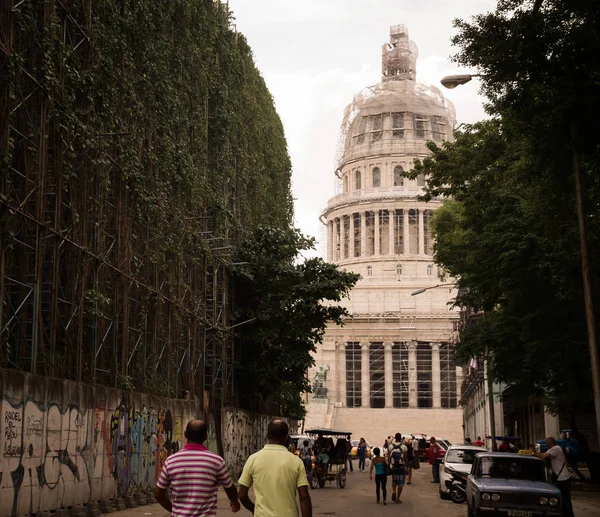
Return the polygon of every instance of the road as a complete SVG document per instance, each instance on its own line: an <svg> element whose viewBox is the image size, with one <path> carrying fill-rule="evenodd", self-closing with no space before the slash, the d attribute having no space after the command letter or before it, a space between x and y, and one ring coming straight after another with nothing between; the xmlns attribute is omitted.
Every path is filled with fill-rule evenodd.
<svg viewBox="0 0 600 517"><path fill-rule="evenodd" d="M413 484L405 486L402 496L403 504L389 502L391 483L388 478L388 506L376 505L374 481L370 481L368 473L354 472L348 474L347 488L339 489L335 483L329 484L322 489L310 490L313 506L313 517L379 517L387 514L396 516L409 517L466 517L466 505L458 505L451 502L439 500L438 485L431 483L431 470L427 464L413 474ZM600 493L589 493L575 492L573 498L576 517L600 517ZM155 504L112 514L112 517L167 517L168 515L159 505ZM218 517L232 516L224 490L219 490ZM236 516L243 517L251 517L250 513L243 508Z"/></svg>

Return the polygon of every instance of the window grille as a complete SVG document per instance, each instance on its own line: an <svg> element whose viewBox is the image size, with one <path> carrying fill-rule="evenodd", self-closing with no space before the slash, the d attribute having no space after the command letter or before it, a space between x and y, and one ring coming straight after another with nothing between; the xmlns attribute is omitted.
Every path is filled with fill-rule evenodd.
<svg viewBox="0 0 600 517"><path fill-rule="evenodd" d="M354 220L354 257L361 257L361 214L356 213L353 214Z"/></svg>
<svg viewBox="0 0 600 517"><path fill-rule="evenodd" d="M404 138L404 112L396 112L392 114L392 139L400 139Z"/></svg>
<svg viewBox="0 0 600 517"><path fill-rule="evenodd" d="M403 186L404 184L403 168L399 165L398 165L394 167L394 186Z"/></svg>
<svg viewBox="0 0 600 517"><path fill-rule="evenodd" d="M418 254L419 250L419 238L418 215L418 210L414 209L410 209L408 213L409 237L409 243L408 241L409 248L408 252L411 254Z"/></svg>
<svg viewBox="0 0 600 517"><path fill-rule="evenodd" d="M432 402L432 352L430 344L418 344L416 352L417 358L417 402L419 408L432 408Z"/></svg>
<svg viewBox="0 0 600 517"><path fill-rule="evenodd" d="M335 244L335 260L342 260L341 239L341 233L343 230L342 226L343 220L338 218L334 220Z"/></svg>
<svg viewBox="0 0 600 517"><path fill-rule="evenodd" d="M370 346L369 362L370 378L370 408L385 408L385 355L383 343L372 343Z"/></svg>
<svg viewBox="0 0 600 517"><path fill-rule="evenodd" d="M362 386L361 382L362 374L361 370L362 364L361 346L360 343L348 343L346 347L346 404L348 408L361 407L362 403Z"/></svg>
<svg viewBox="0 0 600 517"><path fill-rule="evenodd" d="M409 408L409 403L408 359L408 345L404 343L394 343L392 349L393 392L393 406L396 408Z"/></svg>
<svg viewBox="0 0 600 517"><path fill-rule="evenodd" d="M375 142L381 140L383 131L382 132L383 127L382 122L382 114L376 115L371 115L371 142Z"/></svg>
<svg viewBox="0 0 600 517"><path fill-rule="evenodd" d="M380 187L381 185L381 172L379 168L375 167L372 172L372 185L375 189L375 187Z"/></svg>
<svg viewBox="0 0 600 517"><path fill-rule="evenodd" d="M418 114L414 114L414 130L415 138L428 138L429 134L429 117L422 115Z"/></svg>
<svg viewBox="0 0 600 517"><path fill-rule="evenodd" d="M405 252L404 233L404 214L402 209L398 209L394 211L394 254L402 254Z"/></svg>
<svg viewBox="0 0 600 517"><path fill-rule="evenodd" d="M435 141L442 141L446 139L446 119L441 116L431 116L432 139Z"/></svg>
<svg viewBox="0 0 600 517"><path fill-rule="evenodd" d="M457 403L456 366L454 362L452 349L450 344L442 344L440 347L440 369L441 391L441 408L457 408Z"/></svg>
<svg viewBox="0 0 600 517"><path fill-rule="evenodd" d="M349 258L350 240L350 216L346 215L342 217L343 222L344 242L343 257L341 258L345 259Z"/></svg>
<svg viewBox="0 0 600 517"><path fill-rule="evenodd" d="M355 190L360 190L361 188L361 171L359 170L358 169L355 173Z"/></svg>

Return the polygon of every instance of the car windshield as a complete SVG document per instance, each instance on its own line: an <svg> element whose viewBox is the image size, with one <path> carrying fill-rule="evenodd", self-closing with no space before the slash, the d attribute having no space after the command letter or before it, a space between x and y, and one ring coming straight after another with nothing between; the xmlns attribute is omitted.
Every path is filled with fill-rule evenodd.
<svg viewBox="0 0 600 517"><path fill-rule="evenodd" d="M351 442L350 442L352 446L353 447L357 447L359 443L359 440L351 440Z"/></svg>
<svg viewBox="0 0 600 517"><path fill-rule="evenodd" d="M499 478L518 479L547 482L546 468L544 462L525 458L521 459L512 457L503 458L495 457L482 457L479 467L479 475L486 477Z"/></svg>
<svg viewBox="0 0 600 517"><path fill-rule="evenodd" d="M481 452L477 450L463 449L450 449L446 456L446 463L455 463L472 464L474 461L476 453Z"/></svg>

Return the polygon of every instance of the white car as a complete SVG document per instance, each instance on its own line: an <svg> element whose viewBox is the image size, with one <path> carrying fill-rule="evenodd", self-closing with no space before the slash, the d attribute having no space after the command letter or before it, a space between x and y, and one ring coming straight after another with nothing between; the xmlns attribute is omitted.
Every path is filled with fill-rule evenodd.
<svg viewBox="0 0 600 517"><path fill-rule="evenodd" d="M449 447L444 457L443 463L440 466L440 475L439 492L441 500L450 498L449 491L449 486L451 485L452 477L450 469L469 474L476 454L480 452L487 452L487 448L471 445L454 445Z"/></svg>

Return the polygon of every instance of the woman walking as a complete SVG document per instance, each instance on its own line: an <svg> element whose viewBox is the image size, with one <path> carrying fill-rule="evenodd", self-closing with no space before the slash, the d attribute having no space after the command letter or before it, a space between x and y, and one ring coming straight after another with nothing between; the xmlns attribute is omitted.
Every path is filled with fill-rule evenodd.
<svg viewBox="0 0 600 517"><path fill-rule="evenodd" d="M382 489L383 501L383 505L386 505L387 490L386 486L387 482L386 466L388 465L387 460L380 456L381 450L377 447L372 450L375 456L371 461L370 472L370 480L373 480L373 470L375 467L376 496L378 505L380 501L380 488Z"/></svg>
<svg viewBox="0 0 600 517"><path fill-rule="evenodd" d="M365 463L367 452L367 446L366 442L364 438L360 438L360 440L357 449L359 460L359 465L358 470L364 472L365 470Z"/></svg>

